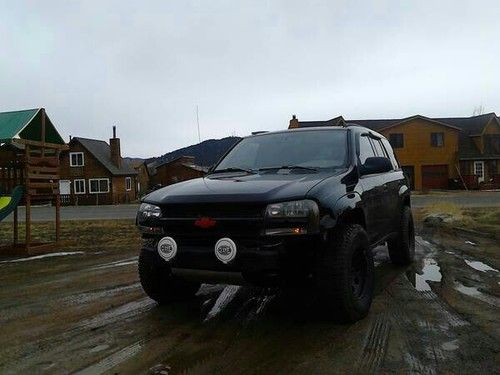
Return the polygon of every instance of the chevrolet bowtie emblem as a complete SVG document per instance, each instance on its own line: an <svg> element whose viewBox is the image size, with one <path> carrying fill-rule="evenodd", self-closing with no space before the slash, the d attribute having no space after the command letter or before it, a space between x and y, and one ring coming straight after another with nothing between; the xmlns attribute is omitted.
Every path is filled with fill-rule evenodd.
<svg viewBox="0 0 500 375"><path fill-rule="evenodd" d="M216 225L216 220L206 217L202 217L198 219L194 222L194 224L195 226L206 229L206 228L210 228Z"/></svg>

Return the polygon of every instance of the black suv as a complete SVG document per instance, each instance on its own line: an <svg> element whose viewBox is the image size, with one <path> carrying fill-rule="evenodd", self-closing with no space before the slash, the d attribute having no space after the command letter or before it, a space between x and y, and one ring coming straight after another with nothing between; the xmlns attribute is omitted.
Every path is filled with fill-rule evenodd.
<svg viewBox="0 0 500 375"><path fill-rule="evenodd" d="M365 317L371 304L374 286L374 266L371 248L387 242L392 263L409 264L414 257L414 231L408 184L387 139L372 130L359 126L307 128L266 133L245 137L233 147L205 177L174 184L152 192L144 198L137 215L137 224L145 240L139 259L140 280L146 293L160 304L195 295L201 283L220 279L240 281L258 285L288 285L299 282L313 284L321 311L336 320L352 322Z"/></svg>

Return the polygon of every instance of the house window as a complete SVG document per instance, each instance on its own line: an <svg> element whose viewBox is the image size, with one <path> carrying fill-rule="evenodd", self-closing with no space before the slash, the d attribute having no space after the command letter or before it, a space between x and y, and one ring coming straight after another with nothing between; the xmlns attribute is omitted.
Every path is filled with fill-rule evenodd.
<svg viewBox="0 0 500 375"><path fill-rule="evenodd" d="M482 161L474 161L474 173L477 177L478 178L478 182L483 182L484 180L484 162Z"/></svg>
<svg viewBox="0 0 500 375"><path fill-rule="evenodd" d="M490 140L491 152L494 154L500 154L500 135L493 135Z"/></svg>
<svg viewBox="0 0 500 375"><path fill-rule="evenodd" d="M102 179L89 179L89 192L92 193L108 193L109 191L109 179L105 178L100 178Z"/></svg>
<svg viewBox="0 0 500 375"><path fill-rule="evenodd" d="M84 153L82 152L71 152L70 155L70 166L73 167L79 167L84 166Z"/></svg>
<svg viewBox="0 0 500 375"><path fill-rule="evenodd" d="M394 133L389 135L389 139L390 143L393 148L403 148L404 146L404 138L403 133Z"/></svg>
<svg viewBox="0 0 500 375"><path fill-rule="evenodd" d="M132 184L132 180L131 177L125 177L125 181L126 191L130 191L131 189Z"/></svg>
<svg viewBox="0 0 500 375"><path fill-rule="evenodd" d="M431 146L434 147L443 147L444 145L444 133L431 133Z"/></svg>
<svg viewBox="0 0 500 375"><path fill-rule="evenodd" d="M74 193L77 194L86 194L85 181L84 179L75 179L73 183L74 189Z"/></svg>

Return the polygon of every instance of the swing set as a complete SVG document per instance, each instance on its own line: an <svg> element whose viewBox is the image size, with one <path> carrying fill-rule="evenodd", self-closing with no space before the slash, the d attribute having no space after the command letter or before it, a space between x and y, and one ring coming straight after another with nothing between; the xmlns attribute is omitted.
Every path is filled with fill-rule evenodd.
<svg viewBox="0 0 500 375"><path fill-rule="evenodd" d="M0 256L6 256L33 255L52 251L60 246L60 227L59 158L61 151L69 149L47 115L44 108L0 113L0 222L13 214L13 240L11 244L4 246L0 246ZM37 242L32 239L31 225L32 203L46 203L51 202L55 207L55 240L51 242ZM25 207L25 241L19 241L19 216L18 209L23 203Z"/></svg>

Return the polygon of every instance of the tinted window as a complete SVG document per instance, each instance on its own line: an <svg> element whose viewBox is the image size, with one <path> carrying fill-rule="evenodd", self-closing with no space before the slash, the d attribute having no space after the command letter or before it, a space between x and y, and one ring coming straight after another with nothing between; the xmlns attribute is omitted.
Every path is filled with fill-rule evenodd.
<svg viewBox="0 0 500 375"><path fill-rule="evenodd" d="M368 136L360 136L359 139L359 157L361 164L364 164L367 158L376 156L372 147L370 140Z"/></svg>
<svg viewBox="0 0 500 375"><path fill-rule="evenodd" d="M345 166L347 154L347 130L312 130L310 131L298 131L268 134L246 138L236 145L220 163L215 170L230 168L240 168L256 170L260 168L286 166L300 166L320 168L332 168Z"/></svg>
<svg viewBox="0 0 500 375"><path fill-rule="evenodd" d="M382 157L388 157L384 150L380 140L376 139L371 139L373 145L377 156Z"/></svg>
<svg viewBox="0 0 500 375"><path fill-rule="evenodd" d="M392 148L388 141L386 139L382 139L382 143L388 155L390 160L393 165L394 169L398 169L399 167L399 165Z"/></svg>

